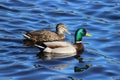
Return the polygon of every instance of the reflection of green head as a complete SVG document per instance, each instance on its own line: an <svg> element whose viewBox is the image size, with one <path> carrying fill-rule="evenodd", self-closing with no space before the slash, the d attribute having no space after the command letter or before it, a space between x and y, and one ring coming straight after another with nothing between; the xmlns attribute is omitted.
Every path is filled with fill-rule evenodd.
<svg viewBox="0 0 120 80"><path fill-rule="evenodd" d="M91 36L91 35L87 33L87 32L84 28L80 28L76 31L75 36L75 42L80 41L82 41L82 37L85 36Z"/></svg>

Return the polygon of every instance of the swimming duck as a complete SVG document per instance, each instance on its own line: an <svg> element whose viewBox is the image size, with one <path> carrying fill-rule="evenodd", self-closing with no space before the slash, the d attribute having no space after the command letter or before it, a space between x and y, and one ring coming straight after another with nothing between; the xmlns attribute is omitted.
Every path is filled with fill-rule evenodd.
<svg viewBox="0 0 120 80"><path fill-rule="evenodd" d="M34 43L39 42L53 41L56 41L65 39L64 31L65 32L69 34L71 33L67 30L67 29L65 25L61 23L60 23L56 25L56 32L55 32L48 30L38 30L29 32L25 34L22 35L29 40L32 40Z"/></svg>
<svg viewBox="0 0 120 80"><path fill-rule="evenodd" d="M68 43L70 42L60 41L46 42L44 42L44 43L40 45L36 44L35 46L37 46L41 51L42 52L44 53L42 54L46 53L44 54L49 53L52 54L49 56L56 57L67 57L74 56L78 53L82 53L84 51L84 47L82 41L83 36L93 36L91 34L87 33L87 31L83 28L79 28L75 33L75 43L74 44Z"/></svg>

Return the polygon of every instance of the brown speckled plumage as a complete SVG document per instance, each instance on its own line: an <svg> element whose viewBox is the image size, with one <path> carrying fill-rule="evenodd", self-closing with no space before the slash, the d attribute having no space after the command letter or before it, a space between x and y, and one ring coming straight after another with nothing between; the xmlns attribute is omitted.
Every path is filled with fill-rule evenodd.
<svg viewBox="0 0 120 80"><path fill-rule="evenodd" d="M62 40L65 39L65 35L64 35L64 32L67 32L69 34L69 32L67 31L66 26L64 24L61 24L61 23L60 24L57 24L57 26L56 26L56 32L53 32L49 30L37 30L37 31L31 31L31 32L29 32L23 35L25 38L29 39L30 40L34 41L34 42L45 42L45 41L58 41L58 40ZM28 37L25 37L28 36ZM24 35L25 35L25 36ZM28 38L29 37L29 38Z"/></svg>

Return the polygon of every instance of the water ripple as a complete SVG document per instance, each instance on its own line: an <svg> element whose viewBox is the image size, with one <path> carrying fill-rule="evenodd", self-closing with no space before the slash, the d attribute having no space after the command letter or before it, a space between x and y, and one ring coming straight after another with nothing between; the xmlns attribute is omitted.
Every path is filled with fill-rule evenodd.
<svg viewBox="0 0 120 80"><path fill-rule="evenodd" d="M90 0L86 1L80 0L72 1L74 0L57 0L59 1L51 0L53 1L44 0L0 0L0 10L1 8L0 15L0 41L1 45L0 52L0 74L0 79L3 80L38 80L42 79L47 80L88 80L88 79L95 80L107 80L120 79L119 74L120 68L119 49L120 45L120 30L119 32L120 18L119 14L120 12L120 2L117 0L103 0L99 1L95 0ZM81 62L77 59L73 57L59 59L45 60L38 56L40 53L38 48L34 47L25 46L23 43L24 38L22 34L27 32L33 30L47 29L55 31L55 27L57 23L64 23L67 27L67 28L71 33L71 35L64 34L66 35L66 39L65 40L69 42L74 42L74 35L76 30L80 27L86 28L88 32L92 34L94 36L90 37L84 37L83 42L85 47L85 51L83 53L80 57L83 58L83 62ZM84 68L89 64L93 65L92 66L88 68ZM77 66L78 71L74 70Z"/></svg>

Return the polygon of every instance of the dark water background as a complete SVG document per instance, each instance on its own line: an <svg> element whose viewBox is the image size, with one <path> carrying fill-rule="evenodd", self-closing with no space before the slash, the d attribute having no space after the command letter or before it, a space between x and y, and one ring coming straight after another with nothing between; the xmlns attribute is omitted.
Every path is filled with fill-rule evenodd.
<svg viewBox="0 0 120 80"><path fill-rule="evenodd" d="M0 56L0 80L120 80L120 0L0 0ZM67 35L66 41L70 42L74 42L74 32L75 32L77 28L82 27L86 28L88 32L92 34L94 36L90 37L84 37L83 42L84 42L85 50L82 56L84 62L79 62L76 58L72 57L61 59L44 60L40 59L36 56L39 52L39 49L35 47L30 47L23 45L23 41L24 37L20 34L28 31L42 29L56 30L55 29L55 25L58 23L62 23L66 24L68 29L73 34L69 35L65 34ZM82 71L75 72L74 68L77 67L81 68L88 64L89 64L93 65L87 69L85 69Z"/></svg>

